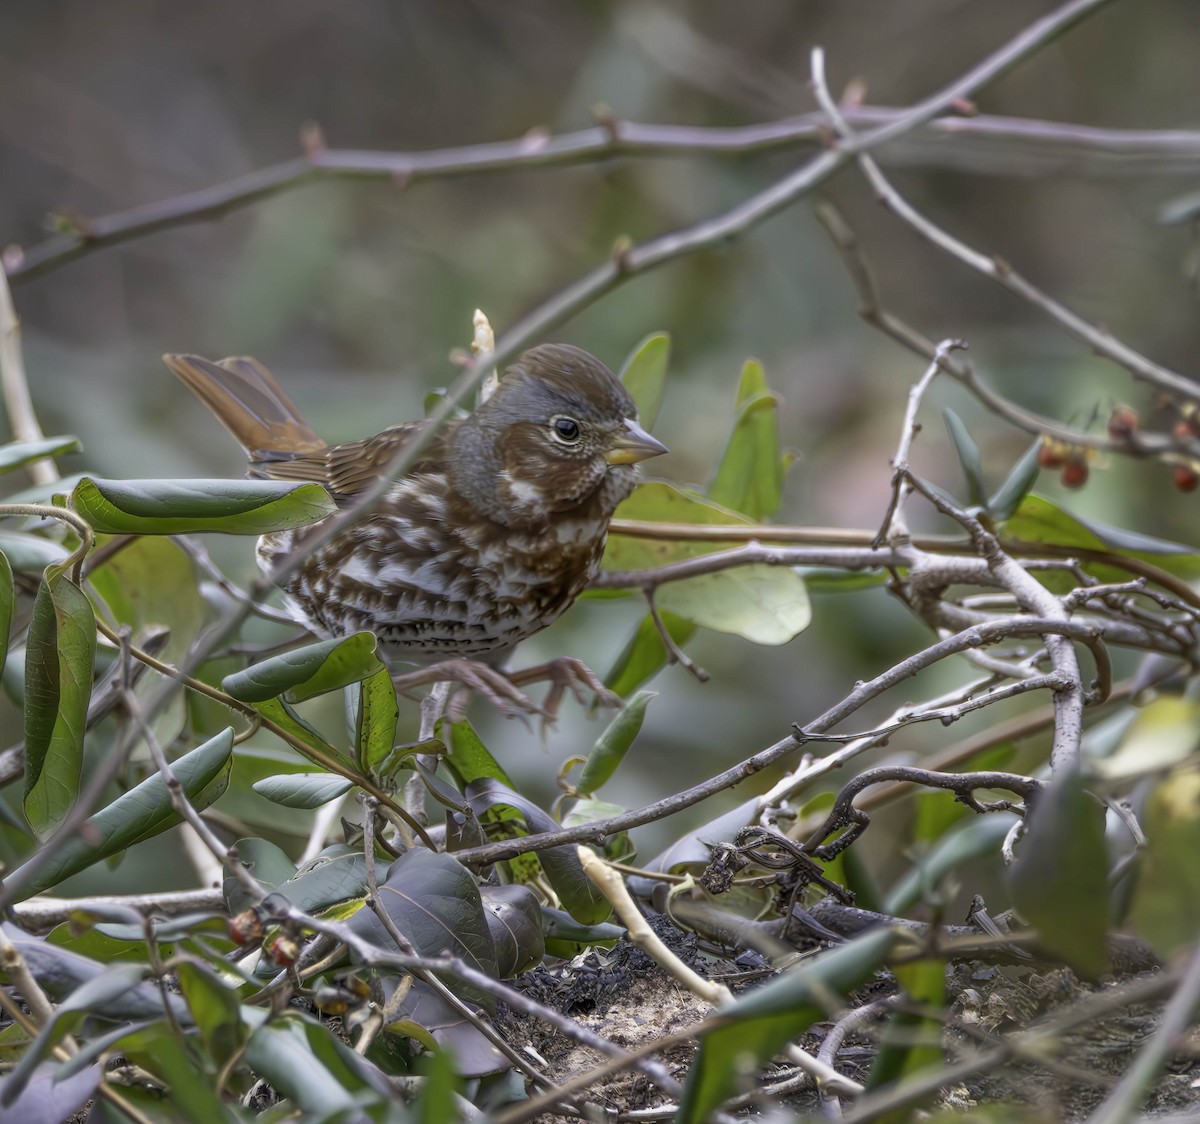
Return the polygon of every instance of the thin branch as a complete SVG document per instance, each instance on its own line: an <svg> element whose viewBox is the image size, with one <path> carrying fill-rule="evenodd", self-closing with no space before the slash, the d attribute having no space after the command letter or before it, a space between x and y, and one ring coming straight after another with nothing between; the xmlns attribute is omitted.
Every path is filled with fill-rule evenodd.
<svg viewBox="0 0 1200 1124"><path fill-rule="evenodd" d="M13 305L9 284L4 272L0 268L0 386L13 437L20 441L35 441L41 439L44 435L32 404L24 363L20 339L20 323ZM31 462L27 467L34 484L51 484L60 477L57 467L52 457Z"/></svg>

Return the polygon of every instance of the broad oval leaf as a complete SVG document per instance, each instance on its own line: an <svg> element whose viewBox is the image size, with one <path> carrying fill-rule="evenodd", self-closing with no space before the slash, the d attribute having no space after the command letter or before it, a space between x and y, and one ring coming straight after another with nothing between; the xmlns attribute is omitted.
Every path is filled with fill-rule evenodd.
<svg viewBox="0 0 1200 1124"><path fill-rule="evenodd" d="M5 883L20 887L13 900L21 900L47 889L68 877L180 822L161 775L156 772L86 821L80 830L55 848L49 861L25 880L20 866L8 876ZM227 782L232 754L233 730L228 728L171 764L172 771L193 807L201 811L219 797Z"/></svg>
<svg viewBox="0 0 1200 1124"><path fill-rule="evenodd" d="M19 572L41 572L49 566L60 563L69 556L70 552L58 542L32 534L5 530L0 532L0 549L6 556L13 570Z"/></svg>
<svg viewBox="0 0 1200 1124"><path fill-rule="evenodd" d="M395 687L388 669L381 664L374 673L362 679L359 685L355 726L355 739L356 757L360 768L371 777L379 779L386 765L397 767L403 762L403 756L389 763L388 759L396 743L396 735L399 718L399 704Z"/></svg>
<svg viewBox="0 0 1200 1124"><path fill-rule="evenodd" d="M1184 772L1164 778L1149 796L1142 818L1148 844L1141 857L1131 913L1142 935L1163 958L1200 938L1200 866L1195 859L1200 846L1200 773Z"/></svg>
<svg viewBox="0 0 1200 1124"><path fill-rule="evenodd" d="M336 774L322 773L296 773L274 775L255 782L252 786L255 791L265 798L283 806L300 809L311 809L319 807L343 795L353 787L352 782Z"/></svg>
<svg viewBox="0 0 1200 1124"><path fill-rule="evenodd" d="M296 702L358 682L377 672L383 666L376 653L377 641L373 633L361 632L347 637L308 644L260 662L224 678L221 685L227 693L245 702L258 703L281 696L288 702Z"/></svg>
<svg viewBox="0 0 1200 1124"><path fill-rule="evenodd" d="M743 637L757 643L775 645L786 643L810 624L811 609L803 580L790 568L756 565L733 568L662 585L656 592L656 605L696 624ZM618 509L618 517L628 520L707 525L738 523L753 526L751 519L664 483L653 482L641 485ZM603 563L606 569L644 569L714 552L712 544L644 539L616 534L610 536Z"/></svg>
<svg viewBox="0 0 1200 1124"><path fill-rule="evenodd" d="M336 506L326 490L317 484L276 481L208 479L182 480L113 480L83 477L72 491L73 508L100 533L173 534L208 532L253 535L308 525L332 513Z"/></svg>
<svg viewBox="0 0 1200 1124"><path fill-rule="evenodd" d="M78 586L62 575L43 578L34 602L28 633L25 663L25 713L26 766L23 805L28 822L40 836L49 832L67 815L78 793L88 706L91 692L96 640L95 623L91 604Z"/></svg>
<svg viewBox="0 0 1200 1124"><path fill-rule="evenodd" d="M1063 771L1039 794L1028 815L1016 862L1006 871L1014 906L1037 931L1041 945L1080 973L1093 979L1108 970L1107 932L1109 917L1108 865L1104 831L1104 808L1086 791L1077 769Z"/></svg>
<svg viewBox="0 0 1200 1124"><path fill-rule="evenodd" d="M413 848L390 865L386 881L379 887L379 905L420 955L433 956L443 953L461 957L467 964L494 977L497 972L496 952L475 878L469 871L449 855ZM362 909L347 924L362 936L385 948L394 947L394 941L372 909Z"/></svg>
<svg viewBox="0 0 1200 1124"><path fill-rule="evenodd" d="M542 927L541 907L535 895L526 887L518 884L504 884L493 886L483 886L480 891L484 909L484 914L496 951L499 978L509 978L529 969L542 960L545 954L545 939Z"/></svg>

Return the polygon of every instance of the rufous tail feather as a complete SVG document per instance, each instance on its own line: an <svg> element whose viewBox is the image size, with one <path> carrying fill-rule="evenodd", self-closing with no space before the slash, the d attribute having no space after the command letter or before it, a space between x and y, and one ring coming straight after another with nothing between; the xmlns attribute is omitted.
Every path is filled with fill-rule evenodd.
<svg viewBox="0 0 1200 1124"><path fill-rule="evenodd" d="M300 454L325 449L326 445L308 425L265 366L249 356L226 358L216 363L195 355L167 354L162 357L168 368L199 397L240 444L252 462L284 459L289 454Z"/></svg>

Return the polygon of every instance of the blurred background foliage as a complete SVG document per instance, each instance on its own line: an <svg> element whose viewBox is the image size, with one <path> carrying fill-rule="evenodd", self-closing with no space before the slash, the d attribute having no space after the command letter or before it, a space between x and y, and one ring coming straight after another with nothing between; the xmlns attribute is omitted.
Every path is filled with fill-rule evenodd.
<svg viewBox="0 0 1200 1124"><path fill-rule="evenodd" d="M317 121L330 146L419 151L588 127L599 103L623 120L715 126L773 120L814 109L807 82L809 48L824 45L835 90L861 79L870 105L910 105L1053 6L1048 0L829 0L681 3L442 0L438 3L291 0L287 4L8 1L0 9L0 244L33 244L46 233L48 213L97 215L207 187L297 154L302 122ZM158 361L163 351L256 355L271 367L325 438L346 440L420 414L425 392L453 379L448 350L469 343L471 310L483 306L499 329L607 256L622 234L638 240L715 215L797 165L806 149L752 156L637 159L402 184L333 182L298 189L203 224L170 229L86 257L14 287L35 402L47 433L78 433L87 450L62 465L115 477L237 475L239 452ZM726 436L741 362L756 355L781 396L782 440L800 454L786 487L780 521L873 528L882 516L905 393L923 365L858 322L851 282L805 201L734 242L637 278L554 332L614 365L649 331L669 331L675 343L667 399L656 430L673 451L652 469L675 483L703 483ZM909 199L967 242L1005 258L1058 298L1162 363L1189 373L1196 346L1196 294L1186 275L1190 232L1156 222L1160 206L1193 188L1197 170L1168 176L1129 160L1045 176L1019 156L986 170L911 162L902 147L882 155ZM714 677L703 687L677 668L662 673L642 738L604 797L631 805L681 788L775 740L920 643L925 631L881 592L817 596L813 627L782 650L706 633L690 649ZM852 167L825 188L850 220L877 275L883 302L934 338L966 337L979 370L1015 401L1081 425L1123 399L1150 413L1153 403L1010 295L923 244L879 208ZM1200 8L1191 0L1117 2L986 90L982 112L1129 128L1194 128L1200 96ZM1163 468L1120 460L1066 500L1077 513L1195 544L1195 500L1172 492ZM587 748L600 726L573 709L548 739L479 711L480 730L527 794L546 803L559 760ZM965 418L996 481L1029 443L950 385L933 394L918 452L918 470L963 494L936 407L949 404ZM636 601L584 603L520 654L523 663L570 651L605 669L643 612ZM248 540L209 544L238 578L253 568ZM969 729L913 730L891 750L923 751ZM675 821L640 834L644 856L683 828ZM1046 475L1040 490L1063 500L1058 482ZM721 810L711 803L691 813L701 823Z"/></svg>

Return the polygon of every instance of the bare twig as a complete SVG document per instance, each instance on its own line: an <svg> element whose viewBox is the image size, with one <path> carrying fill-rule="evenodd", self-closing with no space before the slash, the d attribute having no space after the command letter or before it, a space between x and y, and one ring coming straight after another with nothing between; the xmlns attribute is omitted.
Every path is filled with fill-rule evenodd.
<svg viewBox="0 0 1200 1124"><path fill-rule="evenodd" d="M13 437L21 441L35 441L41 439L44 435L33 406L25 370L20 338L20 323L12 302L8 279L0 268L0 386ZM34 484L51 484L59 478L57 466L51 457L31 462L27 467Z"/></svg>

